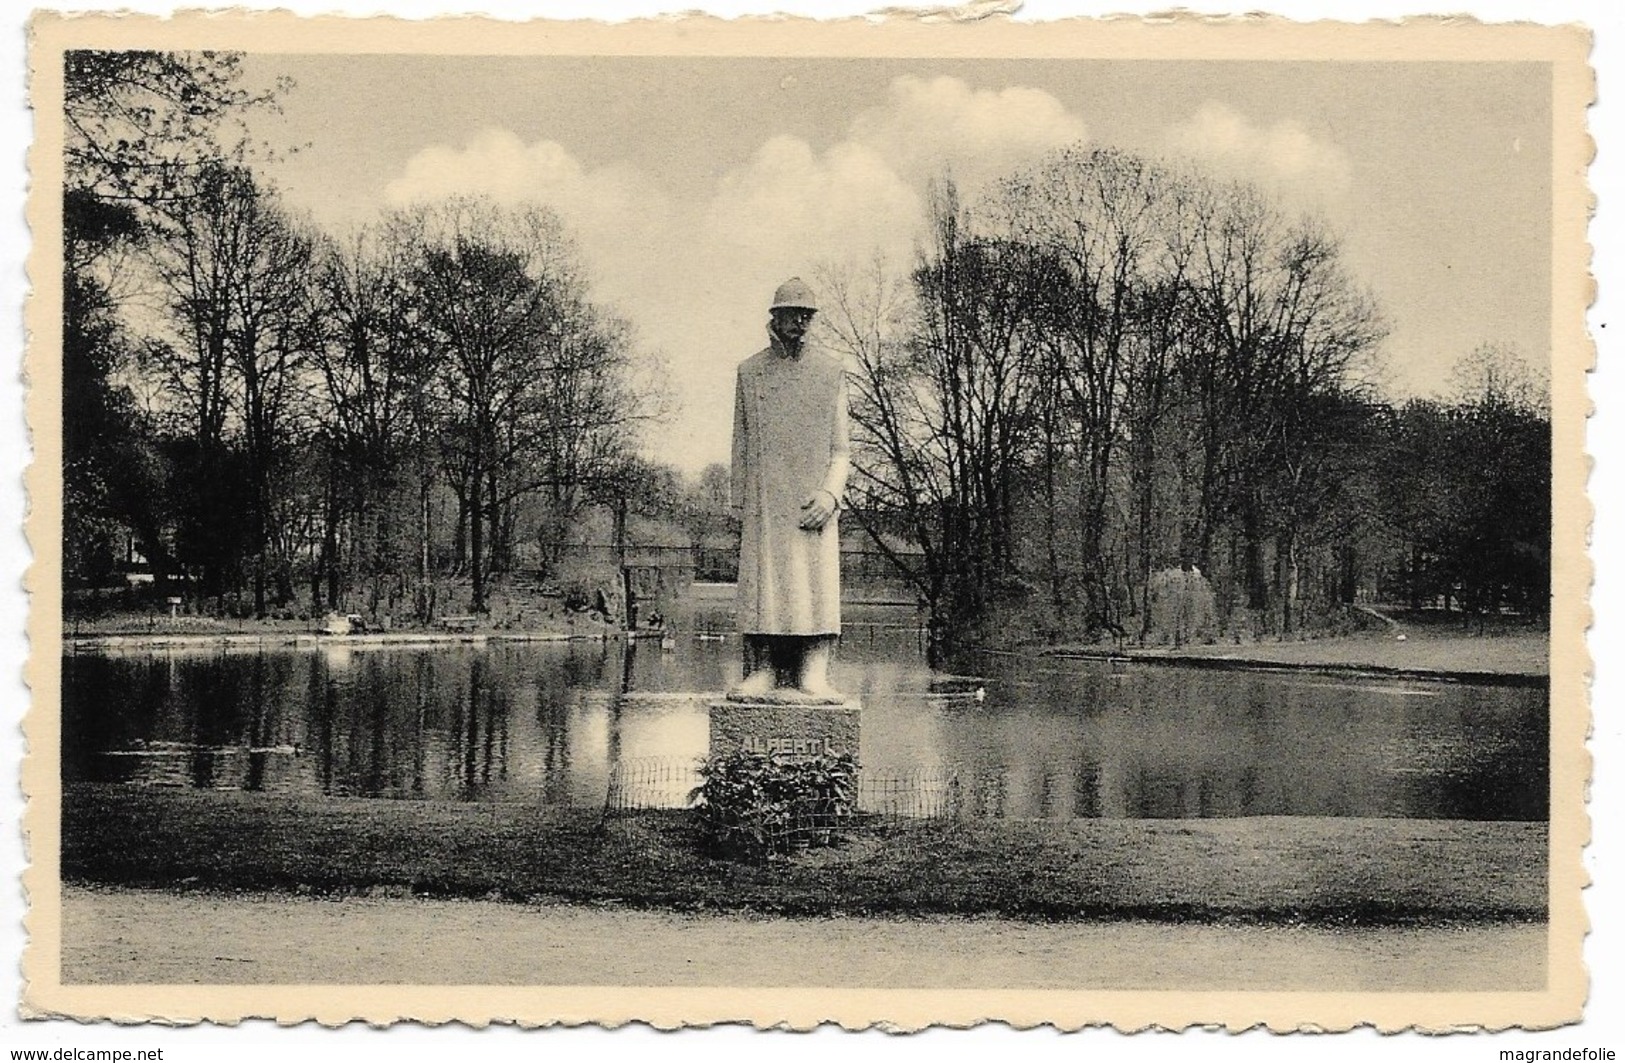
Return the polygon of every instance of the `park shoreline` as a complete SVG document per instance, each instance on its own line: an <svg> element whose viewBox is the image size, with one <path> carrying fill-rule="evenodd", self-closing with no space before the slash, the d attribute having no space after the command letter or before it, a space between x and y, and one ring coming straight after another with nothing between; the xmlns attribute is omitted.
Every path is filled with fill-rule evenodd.
<svg viewBox="0 0 1625 1063"><path fill-rule="evenodd" d="M1222 671L1305 673L1352 679L1390 679L1543 689L1549 686L1549 675L1530 670L1481 670L1392 666L1376 664L1355 664L1317 660L1286 661L1244 656L1223 656L1175 651L1086 649L1069 647L1044 649L1039 655L1059 659L1097 661L1114 664L1151 665Z"/></svg>
<svg viewBox="0 0 1625 1063"><path fill-rule="evenodd" d="M1387 664L1371 660L1338 660L1352 648L1375 649L1370 638L1332 637L1295 643L1262 644L1252 647L1122 648L1064 645L978 650L1020 656L1210 670L1307 673L1349 678L1391 679L1537 688L1549 686L1547 670L1514 654L1488 659L1478 654L1478 668ZM601 642L627 638L629 633L607 629L595 631L499 630L463 632L407 631L345 635L270 630L258 632L62 634L63 652L154 649L349 648L422 648L499 643ZM1531 636L1492 636L1478 640L1528 648ZM1260 649L1274 650L1278 656L1266 656ZM640 632L630 637L648 637Z"/></svg>
<svg viewBox="0 0 1625 1063"><path fill-rule="evenodd" d="M609 640L618 636L610 632L568 633L541 631L494 631L448 632L419 631L338 635L309 632L268 632L127 634L63 635L63 648L69 652L80 650L200 648L214 646L225 648L313 648L327 646L360 648L371 647L396 647L403 648L481 644L493 642L536 643Z"/></svg>

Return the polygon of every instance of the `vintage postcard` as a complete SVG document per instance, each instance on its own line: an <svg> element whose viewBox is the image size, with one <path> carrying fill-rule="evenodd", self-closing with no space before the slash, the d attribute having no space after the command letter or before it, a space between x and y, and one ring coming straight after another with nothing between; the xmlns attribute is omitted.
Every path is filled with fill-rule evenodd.
<svg viewBox="0 0 1625 1063"><path fill-rule="evenodd" d="M236 13L157 18L37 14L31 25L30 578L26 1016L181 1022L240 1019L918 1028L982 1023L1347 1030L1550 1028L1582 1018L1588 703L1585 454L1591 69L1584 29L1435 20L1365 25L1277 20L877 21L418 22Z"/></svg>

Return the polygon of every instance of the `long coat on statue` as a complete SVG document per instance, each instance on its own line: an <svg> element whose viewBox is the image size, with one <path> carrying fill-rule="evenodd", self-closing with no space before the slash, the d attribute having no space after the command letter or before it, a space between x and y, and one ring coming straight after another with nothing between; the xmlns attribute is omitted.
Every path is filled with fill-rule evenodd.
<svg viewBox="0 0 1625 1063"><path fill-rule="evenodd" d="M840 632L840 540L837 510L819 531L801 529L802 504L821 489L842 505L850 458L846 376L840 362L804 343L799 354L793 356L772 332L770 346L741 363L737 375L731 470L732 504L740 510L742 533L737 594L739 631L746 634L785 635L828 635Z"/></svg>

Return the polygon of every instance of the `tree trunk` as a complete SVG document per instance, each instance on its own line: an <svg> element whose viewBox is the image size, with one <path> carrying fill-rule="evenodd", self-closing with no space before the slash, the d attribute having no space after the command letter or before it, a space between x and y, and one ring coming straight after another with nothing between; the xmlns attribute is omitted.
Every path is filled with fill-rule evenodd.
<svg viewBox="0 0 1625 1063"><path fill-rule="evenodd" d="M1056 511L1056 476L1057 448L1054 443L1053 433L1046 433L1045 475L1045 525L1048 571L1054 619L1058 626L1065 613L1065 606L1058 553Z"/></svg>
<svg viewBox="0 0 1625 1063"><path fill-rule="evenodd" d="M1137 466L1139 511L1138 518L1138 534L1140 593L1139 611L1141 620L1138 643L1143 647L1150 633L1150 581L1153 570L1151 551L1154 487L1152 463L1154 459L1154 447L1148 439L1143 446Z"/></svg>
<svg viewBox="0 0 1625 1063"><path fill-rule="evenodd" d="M1269 602L1269 581L1265 569L1260 516L1255 500L1249 498L1243 520L1243 542L1244 578L1247 591L1248 609L1255 611L1267 610Z"/></svg>
<svg viewBox="0 0 1625 1063"><path fill-rule="evenodd" d="M333 610L338 609L340 598L340 560L338 554L338 502L336 488L330 477L324 533L323 554L325 572L327 607Z"/></svg>
<svg viewBox="0 0 1625 1063"><path fill-rule="evenodd" d="M431 484L428 473L420 474L419 495L418 586L415 604L418 620L428 622L432 617L432 604L430 600L431 555L431 508L430 504Z"/></svg>
<svg viewBox="0 0 1625 1063"><path fill-rule="evenodd" d="M454 489L457 501L457 516L453 542L453 562L457 571L465 571L468 559L468 539L470 506L468 488L465 481L456 485Z"/></svg>
<svg viewBox="0 0 1625 1063"><path fill-rule="evenodd" d="M1351 539L1346 539L1342 545L1338 600L1343 604L1348 605L1352 604L1358 599L1359 579L1357 552Z"/></svg>
<svg viewBox="0 0 1625 1063"><path fill-rule="evenodd" d="M469 555L469 570L471 575L472 593L471 612L480 613L486 610L483 563L484 541L484 525L482 499L482 476L477 474L471 478L467 509L471 536Z"/></svg>
<svg viewBox="0 0 1625 1063"><path fill-rule="evenodd" d="M1298 576L1295 549L1295 533L1290 529L1283 529L1277 540L1277 553L1278 583L1281 599L1282 635L1293 634L1295 617L1294 613L1298 587Z"/></svg>

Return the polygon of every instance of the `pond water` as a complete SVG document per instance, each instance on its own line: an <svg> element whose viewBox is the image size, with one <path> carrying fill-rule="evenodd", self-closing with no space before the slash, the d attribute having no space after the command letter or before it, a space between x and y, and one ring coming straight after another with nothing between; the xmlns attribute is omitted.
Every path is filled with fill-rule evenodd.
<svg viewBox="0 0 1625 1063"><path fill-rule="evenodd" d="M836 683L864 704L860 757L869 794L929 789L951 779L973 814L1015 817L1389 816L1478 819L1544 819L1548 810L1548 710L1546 689L1174 668L994 655L975 662L974 675L947 676L928 669L913 609L849 606ZM603 803L612 778L641 774L680 794L708 741L704 699L682 695L723 689L739 675L739 645L724 614L692 619L668 652L656 642L492 643L421 648L339 646L238 651L216 649L71 653L63 657L63 776L70 780L369 797L594 805Z"/></svg>

